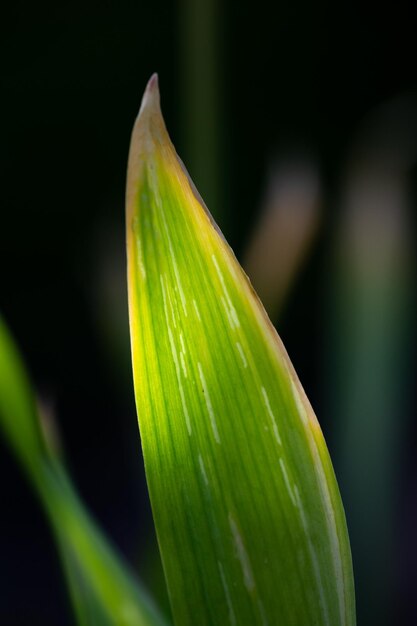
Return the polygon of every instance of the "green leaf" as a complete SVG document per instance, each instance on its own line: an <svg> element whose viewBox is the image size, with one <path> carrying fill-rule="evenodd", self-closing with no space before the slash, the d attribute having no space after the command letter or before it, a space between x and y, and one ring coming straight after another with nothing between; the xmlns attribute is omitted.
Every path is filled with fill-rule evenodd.
<svg viewBox="0 0 417 626"><path fill-rule="evenodd" d="M84 626L164 626L165 622L159 614L148 596L113 549L109 545L82 505L56 452L42 430L39 415L29 381L19 355L4 323L0 317L0 426L8 443L22 465L42 502L54 533L66 574L78 622Z"/></svg>
<svg viewBox="0 0 417 626"><path fill-rule="evenodd" d="M285 350L246 277L191 182L168 137L160 111L156 75L149 82L133 132L130 151L127 188L127 237L129 304L135 393L151 502L175 621L179 625L298 625L352 626L355 622L353 580L350 551L343 508L328 452L319 425Z"/></svg>

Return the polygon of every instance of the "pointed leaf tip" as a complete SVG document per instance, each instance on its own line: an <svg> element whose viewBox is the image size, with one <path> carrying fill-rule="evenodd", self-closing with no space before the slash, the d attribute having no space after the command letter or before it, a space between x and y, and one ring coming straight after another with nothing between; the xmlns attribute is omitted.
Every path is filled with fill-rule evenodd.
<svg viewBox="0 0 417 626"><path fill-rule="evenodd" d="M158 75L156 72L152 74L152 75L148 82L147 89L151 90L158 89Z"/></svg>
<svg viewBox="0 0 417 626"><path fill-rule="evenodd" d="M159 85L158 74L154 73L149 80L145 89L144 95L143 95L140 109L138 118L145 110L151 111L156 111L160 112L160 98Z"/></svg>
<svg viewBox="0 0 417 626"><path fill-rule="evenodd" d="M143 95L140 109L133 128L130 145L128 163L126 198L127 202L126 207L126 215L129 224L134 211L135 198L142 175L145 162L152 160L158 147L172 145L167 132L161 111L160 104L160 98L158 82L158 76L155 72L149 80Z"/></svg>

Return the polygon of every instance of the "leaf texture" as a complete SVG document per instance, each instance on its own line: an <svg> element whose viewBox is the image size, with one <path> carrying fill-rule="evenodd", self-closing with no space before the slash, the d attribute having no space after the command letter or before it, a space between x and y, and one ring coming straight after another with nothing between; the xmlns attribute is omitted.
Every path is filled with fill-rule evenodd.
<svg viewBox="0 0 417 626"><path fill-rule="evenodd" d="M350 626L355 623L353 580L350 551L343 508L328 452L318 423L283 346L246 277L191 182L169 138L160 111L156 75L149 82L132 135L127 181L127 240L129 305L135 394L150 496L175 622L178 626L195 625L297 625Z"/></svg>

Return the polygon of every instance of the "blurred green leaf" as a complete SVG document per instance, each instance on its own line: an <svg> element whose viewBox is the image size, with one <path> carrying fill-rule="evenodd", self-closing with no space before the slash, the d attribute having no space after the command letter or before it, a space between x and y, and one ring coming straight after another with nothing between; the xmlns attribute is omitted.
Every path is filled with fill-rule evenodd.
<svg viewBox="0 0 417 626"><path fill-rule="evenodd" d="M356 134L344 173L332 255L327 264L329 269L328 318L324 326L327 334L327 386L326 391L334 434L334 446L349 522L351 542L355 557L355 565L358 621L365 624L376 623L380 626L388 626L395 621L398 601L392 591L401 585L397 568L386 566L397 559L402 522L398 509L403 486L402 456L407 448L414 372L412 352L415 323L415 249L413 239L413 199L410 192L411 173L417 157L417 111L413 99L399 97L380 106L370 114Z"/></svg>
<svg viewBox="0 0 417 626"><path fill-rule="evenodd" d="M132 136L127 183L127 236L129 303L135 392L151 501L175 622L179 625L305 625L350 626L355 623L352 566L344 513L327 448L315 416L281 342L228 245L219 232L175 153L160 113L157 80L154 75L148 86Z"/></svg>
<svg viewBox="0 0 417 626"><path fill-rule="evenodd" d="M30 383L19 355L4 323L0 317L0 426L8 443L25 470L43 504L55 536L69 584L71 594L79 624L87 626L119 625L124 626L163 626L165 622L146 593L105 539L86 511L72 486L59 458L51 444L51 440L44 436Z"/></svg>

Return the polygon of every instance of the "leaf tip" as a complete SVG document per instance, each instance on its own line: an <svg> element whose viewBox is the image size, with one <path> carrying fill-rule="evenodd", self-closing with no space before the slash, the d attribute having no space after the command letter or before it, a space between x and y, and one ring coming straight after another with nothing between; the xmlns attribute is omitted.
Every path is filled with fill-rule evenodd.
<svg viewBox="0 0 417 626"><path fill-rule="evenodd" d="M160 98L158 74L154 73L149 80L146 87L143 95L139 112L135 122L131 138L130 159L142 154L152 152L157 144L162 144L166 142L168 137L163 118L160 105Z"/></svg>
<svg viewBox="0 0 417 626"><path fill-rule="evenodd" d="M139 113L139 118L143 112L148 111L156 110L160 111L160 104L159 81L157 73L153 73L148 82L143 96Z"/></svg>
<svg viewBox="0 0 417 626"><path fill-rule="evenodd" d="M132 215L135 207L134 200L142 173L144 163L150 158L152 158L158 146L171 144L165 126L160 106L160 99L158 75L154 73L149 80L143 95L139 112L134 124L131 138L128 165L127 188L126 192L127 204L127 215Z"/></svg>

